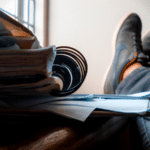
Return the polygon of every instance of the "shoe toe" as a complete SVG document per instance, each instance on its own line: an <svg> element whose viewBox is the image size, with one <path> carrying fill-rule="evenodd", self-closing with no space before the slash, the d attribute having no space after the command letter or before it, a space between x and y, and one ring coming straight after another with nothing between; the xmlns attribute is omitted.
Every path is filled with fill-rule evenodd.
<svg viewBox="0 0 150 150"><path fill-rule="evenodd" d="M140 15L138 15L134 13L131 14L126 18L121 27L120 30L123 28L125 30L127 30L135 32L139 30L141 30L142 26L141 20L139 16Z"/></svg>

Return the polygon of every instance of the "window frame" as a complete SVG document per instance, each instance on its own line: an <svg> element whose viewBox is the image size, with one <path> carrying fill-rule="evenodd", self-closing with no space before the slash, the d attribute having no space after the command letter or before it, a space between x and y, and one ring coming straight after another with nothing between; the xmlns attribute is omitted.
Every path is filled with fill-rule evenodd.
<svg viewBox="0 0 150 150"><path fill-rule="evenodd" d="M35 6L36 1L34 0L18 0L18 9L17 18L20 23L22 23L28 28L33 31L34 34L35 32L35 18L36 4ZM30 16L32 16L29 14L33 13L33 17L32 20L33 24L31 23L30 22L30 18L31 20ZM28 15L27 20L28 21L24 21L25 16L25 12L27 12L27 17ZM31 7L31 2L33 2L33 9L31 13L31 9L30 11L31 8L30 5ZM27 8L25 8L25 4L27 1ZM25 11L26 10L28 11Z"/></svg>
<svg viewBox="0 0 150 150"><path fill-rule="evenodd" d="M6 13L22 24L26 26L28 28L34 33L35 33L35 16L36 6L35 4L36 0L32 0L28 0L28 7L26 13L27 11L27 21L24 20L25 16L25 10L24 6L25 0L16 0L16 5L17 5L15 9L15 12L17 13L13 14L1 8L0 9L2 11ZM32 1L33 3L33 8L32 12L33 10L33 14L32 17L33 15L32 22L34 23L30 23L31 18L29 17L31 16L30 13L31 13L30 8L30 2ZM26 1L27 3L27 0Z"/></svg>
<svg viewBox="0 0 150 150"><path fill-rule="evenodd" d="M49 31L50 23L50 0L34 0L35 3L34 8L34 17L33 24L32 24L28 23L28 20L23 18L24 17L18 18L18 7L22 8L18 5L18 1L21 1L19 0L14 0L14 10L10 12L9 13L9 9L5 9L5 7L4 6L4 10L1 6L0 10L11 16L13 18L18 21L19 19L19 22L28 28L33 32L33 33L38 39L42 47L46 47L50 45L49 41L50 37L50 29ZM32 25L34 26L32 30L28 26L28 24L32 26ZM26 11L26 17L29 15ZM20 10L21 12L21 9Z"/></svg>

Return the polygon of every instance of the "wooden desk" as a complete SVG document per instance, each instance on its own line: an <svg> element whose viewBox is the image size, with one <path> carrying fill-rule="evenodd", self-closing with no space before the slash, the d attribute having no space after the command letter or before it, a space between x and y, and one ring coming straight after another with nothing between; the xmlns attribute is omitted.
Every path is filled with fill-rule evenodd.
<svg viewBox="0 0 150 150"><path fill-rule="evenodd" d="M119 116L120 117L112 117L114 118L106 117L94 117L89 118L84 122L77 121L75 120L69 119L55 115L50 116L41 114L42 115L32 116L9 116L1 115L1 122L7 122L7 124L1 124L0 127L1 138L0 145L0 150L79 150L96 149L97 145L101 149L107 150L106 146L110 146L114 145L114 141L111 139L109 144L105 144L105 140L112 136L115 133L122 129L123 126L127 125L128 118ZM9 123L9 121L16 121L14 120L20 121L25 121L21 123Z"/></svg>

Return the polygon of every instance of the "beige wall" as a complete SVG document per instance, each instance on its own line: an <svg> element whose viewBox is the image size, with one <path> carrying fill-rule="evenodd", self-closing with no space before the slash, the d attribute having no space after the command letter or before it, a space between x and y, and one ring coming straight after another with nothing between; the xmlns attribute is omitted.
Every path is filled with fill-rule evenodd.
<svg viewBox="0 0 150 150"><path fill-rule="evenodd" d="M128 13L135 12L139 14L142 20L143 24L143 29L142 34L143 34L150 29L150 4L149 0L50 0L50 27L49 25L50 31L50 41L49 41L51 45L62 46L70 46L75 48L82 52L87 59L89 68L87 77L84 83L81 88L76 93L90 93L97 94L102 93L102 86L104 79L104 77L112 60L113 55L112 48L112 41L116 27L122 18L128 14Z"/></svg>

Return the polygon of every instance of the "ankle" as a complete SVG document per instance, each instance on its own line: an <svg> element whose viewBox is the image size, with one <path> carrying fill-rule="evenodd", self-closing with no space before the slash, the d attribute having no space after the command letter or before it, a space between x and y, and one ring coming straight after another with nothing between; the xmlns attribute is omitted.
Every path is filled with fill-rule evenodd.
<svg viewBox="0 0 150 150"><path fill-rule="evenodd" d="M122 80L126 78L131 72L138 68L142 66L140 63L136 62L134 63L126 69L124 73L123 74Z"/></svg>

